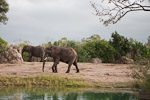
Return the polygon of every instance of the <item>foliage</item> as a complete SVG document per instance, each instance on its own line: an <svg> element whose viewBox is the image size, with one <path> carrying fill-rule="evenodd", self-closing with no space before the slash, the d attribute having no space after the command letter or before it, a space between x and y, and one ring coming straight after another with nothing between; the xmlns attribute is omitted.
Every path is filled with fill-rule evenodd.
<svg viewBox="0 0 150 100"><path fill-rule="evenodd" d="M108 42L115 48L115 60L119 62L119 61L122 55L123 56L127 56L128 54L128 57L134 59L135 61L139 61L140 59L144 57L145 58L150 58L150 51L149 47L148 47L142 43L134 40L131 38L129 40L123 36L120 35L116 32L112 33L112 37L111 35L112 39Z"/></svg>
<svg viewBox="0 0 150 100"><path fill-rule="evenodd" d="M100 17L99 18L100 22L103 22L104 25L107 26L110 24L114 24L116 23L128 13L130 12L137 11L150 11L150 4L149 6L150 1L149 3L150 0L100 0L101 2L96 3L92 1L91 2L92 7L93 7L96 12L95 15Z"/></svg>
<svg viewBox="0 0 150 100"><path fill-rule="evenodd" d="M30 42L29 41L25 41L21 43L20 42L19 47L22 48L26 45L30 45Z"/></svg>
<svg viewBox="0 0 150 100"><path fill-rule="evenodd" d="M0 53L6 50L7 48L8 42L7 42L0 37Z"/></svg>
<svg viewBox="0 0 150 100"><path fill-rule="evenodd" d="M79 80L72 79L63 77L54 76L38 75L39 76L30 77L32 76L24 77L10 77L0 76L0 86L8 86L6 87L13 86L23 86L27 87L36 86L50 86L54 87L52 86L63 87L86 87L89 85L82 80L81 79Z"/></svg>
<svg viewBox="0 0 150 100"><path fill-rule="evenodd" d="M136 87L137 88L141 88L146 91L149 91L150 93L150 60L147 60L147 64L145 65L141 65L140 63L134 66L133 68L134 68L132 73L133 79L134 77L137 81L135 85Z"/></svg>
<svg viewBox="0 0 150 100"><path fill-rule="evenodd" d="M115 52L113 47L110 44L109 46L109 42L102 40L100 40L100 36L96 34L95 34L91 36L85 40L86 41L82 43L73 41L74 40L67 40L67 38L63 38L60 40L54 42L54 45L59 46L67 47L71 47L75 49L77 51L78 55L78 61L81 62L87 62L92 58L98 57L99 58L103 60L103 62L110 62L112 61L114 56L114 52Z"/></svg>
<svg viewBox="0 0 150 100"><path fill-rule="evenodd" d="M100 40L101 39L99 35L97 34L95 34L86 39L89 41Z"/></svg>
<svg viewBox="0 0 150 100"><path fill-rule="evenodd" d="M55 47L56 46L60 46L65 47L67 46L67 39L68 38L64 37L59 40L54 42Z"/></svg>
<svg viewBox="0 0 150 100"><path fill-rule="evenodd" d="M23 60L25 61L29 61L29 53L28 52L24 52L22 56L23 56ZM20 42L19 47L23 49L24 46L29 45L30 45L30 42L29 41L25 41L21 43Z"/></svg>
<svg viewBox="0 0 150 100"><path fill-rule="evenodd" d="M8 2L7 4L6 0L0 0L0 23L6 24L6 21L9 19L6 17L6 13L7 13L9 9Z"/></svg>
<svg viewBox="0 0 150 100"><path fill-rule="evenodd" d="M150 36L148 36L147 42L147 46L150 46Z"/></svg>
<svg viewBox="0 0 150 100"><path fill-rule="evenodd" d="M128 52L129 54L131 44L130 43L126 37L125 39L125 37L120 35L116 32L112 33L112 37L111 35L112 39L108 42L115 48L115 54L116 52L115 56L115 60L119 60L121 57L122 56L126 56L127 54Z"/></svg>
<svg viewBox="0 0 150 100"><path fill-rule="evenodd" d="M116 32L114 32L111 37L112 37L110 41L101 40L99 35L97 34L95 34L85 39L84 37L82 40L82 42L78 42L71 40L66 40L68 39L64 37L57 41L55 41L53 45L65 47L71 47L75 49L77 51L78 55L78 61L81 62L87 62L92 58L98 57L98 58L102 59L103 62L112 62L114 61L120 63L120 58L123 56L128 56L128 57L138 61L138 58L143 57L150 58L150 48L146 47L144 44L134 40L130 38L130 39L125 38L125 37L120 35Z"/></svg>
<svg viewBox="0 0 150 100"><path fill-rule="evenodd" d="M23 55L23 60L25 61L29 61L29 53L28 52L24 52Z"/></svg>
<svg viewBox="0 0 150 100"><path fill-rule="evenodd" d="M131 56L133 59L138 61L139 60L143 57L148 58L150 58L150 52L149 48L145 47L147 46L142 44L144 43L136 42L134 43L132 43L131 48Z"/></svg>
<svg viewBox="0 0 150 100"><path fill-rule="evenodd" d="M93 41L87 41L85 45L85 49L87 52L91 57L92 58L98 58L102 59L103 62L112 62L113 58L114 58L115 50L109 43L109 42L102 40L95 40Z"/></svg>
<svg viewBox="0 0 150 100"><path fill-rule="evenodd" d="M42 47L46 48L47 47L52 46L52 43L50 42L44 44L42 44Z"/></svg>
<svg viewBox="0 0 150 100"><path fill-rule="evenodd" d="M86 45L86 44L81 44L78 49L78 61L81 62L89 62L89 60L91 57L91 55L87 52Z"/></svg>

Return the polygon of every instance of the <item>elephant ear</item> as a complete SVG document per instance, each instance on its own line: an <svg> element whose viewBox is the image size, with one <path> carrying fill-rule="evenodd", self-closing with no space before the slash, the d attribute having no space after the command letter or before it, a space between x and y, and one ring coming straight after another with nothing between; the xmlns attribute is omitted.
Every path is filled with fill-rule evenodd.
<svg viewBox="0 0 150 100"><path fill-rule="evenodd" d="M31 48L31 46L27 46L27 50L30 50Z"/></svg>
<svg viewBox="0 0 150 100"><path fill-rule="evenodd" d="M26 46L24 50L28 52L30 52L32 47L30 46Z"/></svg>
<svg viewBox="0 0 150 100"><path fill-rule="evenodd" d="M57 51L58 51L56 46L52 46L50 47L51 49L51 56L53 57L57 55Z"/></svg>
<svg viewBox="0 0 150 100"><path fill-rule="evenodd" d="M51 55L52 57L54 54L53 55L54 51L54 46L52 46L50 47Z"/></svg>
<svg viewBox="0 0 150 100"><path fill-rule="evenodd" d="M57 46L54 46L52 49L52 54L55 56L59 56L60 51L61 53L61 48Z"/></svg>
<svg viewBox="0 0 150 100"><path fill-rule="evenodd" d="M52 53L50 52L52 52L51 47L47 47L45 50L45 54L47 54L51 56Z"/></svg>

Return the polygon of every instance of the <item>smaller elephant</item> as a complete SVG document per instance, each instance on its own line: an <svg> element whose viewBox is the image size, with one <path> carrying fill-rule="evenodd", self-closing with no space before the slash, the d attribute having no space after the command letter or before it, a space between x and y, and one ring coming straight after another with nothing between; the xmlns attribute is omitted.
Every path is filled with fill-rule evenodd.
<svg viewBox="0 0 150 100"><path fill-rule="evenodd" d="M24 46L22 50L22 56L23 58L23 53L26 52L30 53L29 54L29 59L30 63L32 60L32 56L36 57L40 57L41 59L41 63L43 60L44 52L44 48L40 46Z"/></svg>
<svg viewBox="0 0 150 100"><path fill-rule="evenodd" d="M45 54L44 58L45 58L43 62L43 69L42 69L44 73L44 70L45 62L48 56L52 57L54 61L54 63L52 67L52 71L55 73L57 73L57 64L59 64L59 61L63 62L68 64L68 70L65 72L68 73L70 72L70 68L72 64L76 67L76 71L78 74L79 70L77 63L77 54L75 50L73 48L69 47L65 47L51 46L52 47L47 47L45 50Z"/></svg>

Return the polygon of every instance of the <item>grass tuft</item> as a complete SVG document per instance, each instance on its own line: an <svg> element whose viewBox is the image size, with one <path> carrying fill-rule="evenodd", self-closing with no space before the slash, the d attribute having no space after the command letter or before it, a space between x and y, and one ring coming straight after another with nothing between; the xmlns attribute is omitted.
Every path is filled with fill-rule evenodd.
<svg viewBox="0 0 150 100"><path fill-rule="evenodd" d="M40 76L30 77L32 76L24 77L14 77L0 76L0 86L23 86L27 87L36 86L49 86L54 87L52 86L61 87L88 87L88 84L86 83L82 80L75 80L71 79L64 77L66 78L62 77L50 76L38 75Z"/></svg>

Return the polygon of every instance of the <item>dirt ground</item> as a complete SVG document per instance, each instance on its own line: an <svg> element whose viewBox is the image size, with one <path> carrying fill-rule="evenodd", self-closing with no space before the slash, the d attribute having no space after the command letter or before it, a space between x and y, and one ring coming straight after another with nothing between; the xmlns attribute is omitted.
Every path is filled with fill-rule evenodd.
<svg viewBox="0 0 150 100"><path fill-rule="evenodd" d="M131 65L127 64L119 64L103 63L99 64L87 63L78 63L79 69L80 69L80 73L75 73L76 71L75 66L73 66L72 64L71 69L69 74L65 73L67 69L67 64L63 63L60 62L58 66L58 73L52 73L51 67L53 63L54 62L46 62L45 67L45 72L42 72L42 62L25 62L21 64L0 64L0 75L3 76L28 76L45 75L53 75L72 78L78 79L82 79L88 82L92 82L98 83L102 82L103 83L125 83L132 82L133 80L133 78L131 76L132 71L130 68Z"/></svg>

